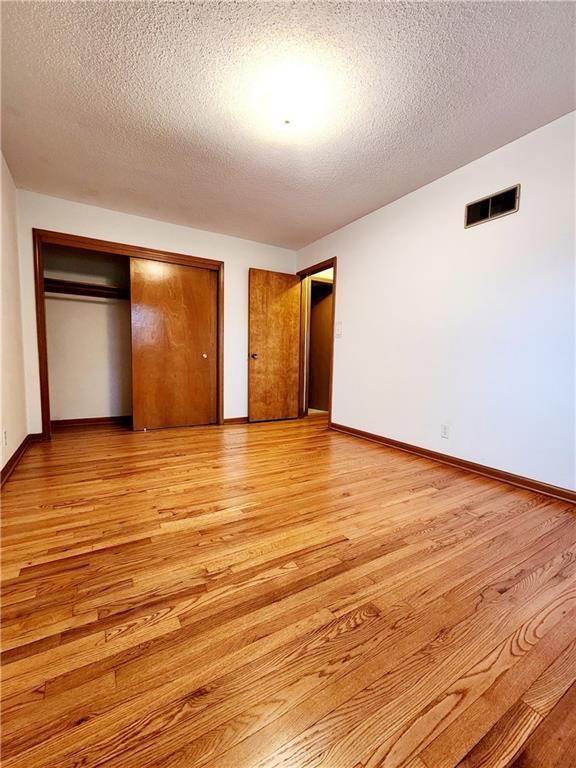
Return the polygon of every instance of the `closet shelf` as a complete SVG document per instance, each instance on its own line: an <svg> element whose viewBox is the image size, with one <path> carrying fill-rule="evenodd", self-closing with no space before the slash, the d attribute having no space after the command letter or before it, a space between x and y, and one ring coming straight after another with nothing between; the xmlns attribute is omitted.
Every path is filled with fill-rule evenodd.
<svg viewBox="0 0 576 768"><path fill-rule="evenodd" d="M55 293L76 295L98 297L120 299L130 299L129 289L120 287L72 281L55 278L44 277L44 289L45 293Z"/></svg>

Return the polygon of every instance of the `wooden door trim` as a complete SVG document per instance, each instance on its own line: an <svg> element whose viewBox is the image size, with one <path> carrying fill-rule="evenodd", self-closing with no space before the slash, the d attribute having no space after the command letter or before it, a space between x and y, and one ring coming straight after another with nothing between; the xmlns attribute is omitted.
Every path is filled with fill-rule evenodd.
<svg viewBox="0 0 576 768"><path fill-rule="evenodd" d="M217 378L217 425L224 425L224 262L217 262L219 265L217 279Z"/></svg>
<svg viewBox="0 0 576 768"><path fill-rule="evenodd" d="M180 253L166 251L139 246L126 244L46 230L33 229L35 236L39 238L42 244L60 245L114 255L160 261L191 266L196 266L209 269L218 270L223 266L223 262Z"/></svg>
<svg viewBox="0 0 576 768"><path fill-rule="evenodd" d="M45 305L44 264L43 245L60 245L127 258L136 258L160 261L187 266L193 266L218 271L217 286L217 424L224 424L224 409L223 402L224 382L223 378L224 364L224 262L183 254L108 241L52 231L32 228L33 240L35 297L42 426L41 440L51 440L51 434L46 321Z"/></svg>
<svg viewBox="0 0 576 768"><path fill-rule="evenodd" d="M332 257L323 261L305 268L297 272L296 274L301 277L305 277L313 275L316 273L323 271L332 267L336 270L337 257Z"/></svg>
<svg viewBox="0 0 576 768"><path fill-rule="evenodd" d="M46 319L45 308L45 295L44 276L43 245L42 231L33 229L34 271L37 335L39 371L42 427L41 434L41 439L45 441L51 439L51 427L49 390Z"/></svg>
<svg viewBox="0 0 576 768"><path fill-rule="evenodd" d="M300 354L299 391L299 417L303 418L307 414L306 377L306 367L308 363L308 352L307 337L309 336L310 314L309 310L310 292L303 289L301 293ZM332 348L329 378L329 424L332 420L332 401L334 357L337 278L337 257L332 257L323 261L305 268L296 273L301 279L303 286L307 277L313 278L314 274L329 268L333 268L332 336Z"/></svg>

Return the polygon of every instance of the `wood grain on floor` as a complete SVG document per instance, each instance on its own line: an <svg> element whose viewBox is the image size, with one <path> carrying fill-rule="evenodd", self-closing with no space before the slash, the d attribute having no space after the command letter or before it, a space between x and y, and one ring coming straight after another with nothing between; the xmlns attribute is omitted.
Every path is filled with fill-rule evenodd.
<svg viewBox="0 0 576 768"><path fill-rule="evenodd" d="M299 421L134 433L117 426L59 430L50 444L33 444L4 488L2 554L3 683L3 768L65 768L95 766L175 768L518 768L567 768L576 764L576 507L327 429L324 415Z"/></svg>

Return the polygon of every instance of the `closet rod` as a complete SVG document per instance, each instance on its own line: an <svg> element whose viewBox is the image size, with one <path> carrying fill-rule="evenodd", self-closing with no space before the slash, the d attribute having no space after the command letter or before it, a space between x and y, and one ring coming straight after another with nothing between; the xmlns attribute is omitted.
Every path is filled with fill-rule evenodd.
<svg viewBox="0 0 576 768"><path fill-rule="evenodd" d="M56 278L44 277L44 292L87 296L120 299L130 299L130 294L129 289L111 286L71 281Z"/></svg>

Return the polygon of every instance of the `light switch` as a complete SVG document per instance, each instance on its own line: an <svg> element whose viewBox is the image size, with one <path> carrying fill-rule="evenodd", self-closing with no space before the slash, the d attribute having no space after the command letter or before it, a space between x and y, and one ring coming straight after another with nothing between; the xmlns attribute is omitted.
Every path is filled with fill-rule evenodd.
<svg viewBox="0 0 576 768"><path fill-rule="evenodd" d="M342 327L342 321L336 321L335 326L335 337L337 338L341 338L343 334Z"/></svg>

